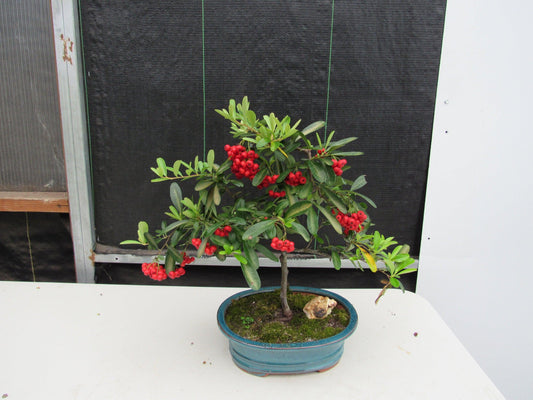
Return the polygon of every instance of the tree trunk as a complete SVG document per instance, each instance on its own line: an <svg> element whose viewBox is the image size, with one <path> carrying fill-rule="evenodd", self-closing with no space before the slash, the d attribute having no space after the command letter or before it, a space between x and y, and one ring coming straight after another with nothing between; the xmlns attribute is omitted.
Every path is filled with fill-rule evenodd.
<svg viewBox="0 0 533 400"><path fill-rule="evenodd" d="M280 258L281 268L281 292L280 296L282 309L284 316L290 319L292 316L292 312L289 306L287 301L288 281L288 269L286 256L286 252L281 252Z"/></svg>

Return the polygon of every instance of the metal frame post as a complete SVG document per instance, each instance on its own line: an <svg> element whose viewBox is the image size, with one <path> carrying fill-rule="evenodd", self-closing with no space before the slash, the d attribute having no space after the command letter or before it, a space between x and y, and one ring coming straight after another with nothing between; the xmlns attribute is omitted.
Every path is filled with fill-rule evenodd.
<svg viewBox="0 0 533 400"><path fill-rule="evenodd" d="M61 119L70 212L71 232L73 243L77 283L95 283L95 274L93 249L95 244L92 191L89 152L89 145L85 103L81 39L79 21L78 3L74 0L50 0L54 37Z"/></svg>

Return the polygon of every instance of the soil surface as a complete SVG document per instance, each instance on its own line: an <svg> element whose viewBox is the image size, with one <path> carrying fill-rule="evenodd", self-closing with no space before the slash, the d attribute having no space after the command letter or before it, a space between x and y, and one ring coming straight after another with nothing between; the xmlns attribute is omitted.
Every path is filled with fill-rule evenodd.
<svg viewBox="0 0 533 400"><path fill-rule="evenodd" d="M229 328L238 335L250 340L268 343L298 343L318 340L333 336L345 329L349 322L350 316L347 310L339 304L335 307L330 315L323 319L308 319L302 309L315 295L310 293L292 292L288 293L288 302L293 312L292 318L288 319L282 313L280 302L280 290L272 292L259 293L244 297L233 301L226 311L225 320Z"/></svg>

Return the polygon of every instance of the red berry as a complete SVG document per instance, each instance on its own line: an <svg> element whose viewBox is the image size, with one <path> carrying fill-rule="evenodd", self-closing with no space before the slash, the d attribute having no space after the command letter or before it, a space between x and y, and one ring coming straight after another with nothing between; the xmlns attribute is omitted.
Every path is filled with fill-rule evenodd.
<svg viewBox="0 0 533 400"><path fill-rule="evenodd" d="M294 186L302 185L306 183L306 179L299 170L295 173L291 172L284 181L289 185Z"/></svg>
<svg viewBox="0 0 533 400"><path fill-rule="evenodd" d="M186 271L185 270L182 266L174 271L169 272L168 275L171 279L179 278L180 277L184 275Z"/></svg>

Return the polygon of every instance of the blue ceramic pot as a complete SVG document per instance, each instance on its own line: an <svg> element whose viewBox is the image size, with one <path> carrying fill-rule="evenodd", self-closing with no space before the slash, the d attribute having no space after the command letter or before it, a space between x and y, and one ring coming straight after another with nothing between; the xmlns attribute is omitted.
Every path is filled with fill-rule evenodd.
<svg viewBox="0 0 533 400"><path fill-rule="evenodd" d="M344 341L355 331L358 320L357 312L348 300L332 292L320 289L301 287L291 287L291 291L310 293L335 299L341 305L350 313L350 321L348 326L340 333L331 337L312 342L280 344L276 343L266 343L249 340L237 335L227 327L224 317L227 309L233 300L253 294L277 290L280 287L266 287L258 291L248 290L238 293L226 299L219 308L217 314L218 325L223 333L229 340L229 349L234 362L239 367L249 373L260 376L264 376L272 374L298 374L312 372L323 371L331 368L339 362L344 349Z"/></svg>

